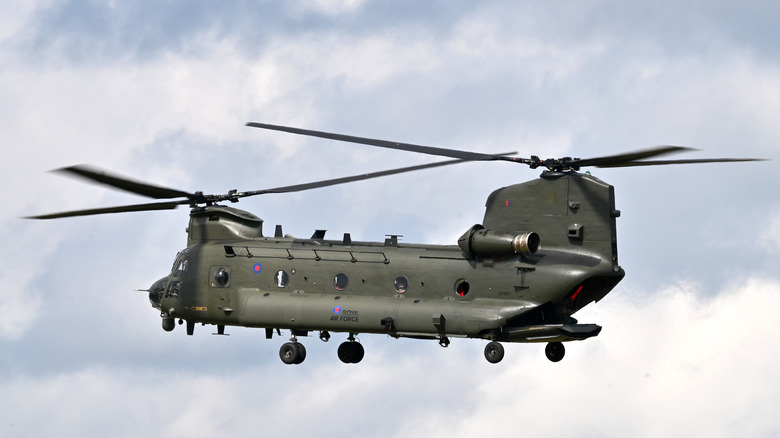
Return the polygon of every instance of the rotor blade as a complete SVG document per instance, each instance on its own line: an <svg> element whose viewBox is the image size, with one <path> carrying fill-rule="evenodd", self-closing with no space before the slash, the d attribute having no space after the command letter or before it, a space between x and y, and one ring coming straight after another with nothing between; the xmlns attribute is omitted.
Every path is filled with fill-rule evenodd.
<svg viewBox="0 0 780 438"><path fill-rule="evenodd" d="M419 170L469 162L473 160L451 160L445 161L413 166L357 175L326 180L267 189L237 193L237 197L245 197L273 193L287 193L307 190L341 184L375 178ZM496 156L504 156L513 154L515 152L496 154Z"/></svg>
<svg viewBox="0 0 780 438"><path fill-rule="evenodd" d="M462 160L484 161L491 160L499 160L516 161L508 157L449 149L418 145L375 139L366 138L326 132L302 129L291 127L253 122L248 122L246 126L279 131L308 136L311 136L341 141L363 144L380 147L454 158Z"/></svg>
<svg viewBox="0 0 780 438"><path fill-rule="evenodd" d="M765 159L743 158L719 158L717 159L692 159L670 160L644 161L637 161L622 163L603 165L599 165L596 167L607 168L625 167L646 166L662 165L683 164L715 163L737 162L768 161Z"/></svg>
<svg viewBox="0 0 780 438"><path fill-rule="evenodd" d="M140 204L112 207L91 209L79 210L57 213L24 217L27 219L53 219L71 217L96 215L105 214L142 211L165 210L174 209L180 205L188 204L190 200L181 200L179 201L173 201L154 203Z"/></svg>
<svg viewBox="0 0 780 438"><path fill-rule="evenodd" d="M572 160L571 164L578 167L592 166L601 167L617 167L625 163L634 162L643 159L667 154L693 150L695 149L685 147L665 145L650 149L625 153L615 155L600 157L585 159L579 159Z"/></svg>
<svg viewBox="0 0 780 438"><path fill-rule="evenodd" d="M59 169L55 170L58 172L73 175L92 181L133 193L156 199L184 198L193 199L194 195L183 191L149 184L135 181L125 177L109 174L108 172L86 165L77 165Z"/></svg>

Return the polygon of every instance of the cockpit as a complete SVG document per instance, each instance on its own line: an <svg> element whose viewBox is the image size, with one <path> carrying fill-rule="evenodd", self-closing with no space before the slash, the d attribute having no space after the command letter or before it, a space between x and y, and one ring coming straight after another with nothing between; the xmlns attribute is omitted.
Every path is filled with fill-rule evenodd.
<svg viewBox="0 0 780 438"><path fill-rule="evenodd" d="M187 276L189 265L186 250L183 250L177 254L169 279L167 288L165 294L165 298L178 298L181 291L181 286L182 280Z"/></svg>
<svg viewBox="0 0 780 438"><path fill-rule="evenodd" d="M182 281L187 275L189 267L189 261L187 257L187 250L183 250L177 254L169 276L157 280L148 290L150 302L154 308L161 310L161 307L163 298L178 298L181 292L181 285Z"/></svg>

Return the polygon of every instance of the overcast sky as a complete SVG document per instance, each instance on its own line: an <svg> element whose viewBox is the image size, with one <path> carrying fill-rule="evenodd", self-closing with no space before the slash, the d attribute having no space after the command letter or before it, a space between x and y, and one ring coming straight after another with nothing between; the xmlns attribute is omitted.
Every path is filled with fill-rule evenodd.
<svg viewBox="0 0 780 438"><path fill-rule="evenodd" d="M0 4L0 186L5 199L0 225L0 436L322 436L442 437L505 436L777 436L780 432L780 339L773 333L780 303L780 198L777 193L780 158L780 34L778 2L681 1L345 1L233 2L189 1L84 2L7 0ZM567 346L566 359L554 365L544 358L543 345L511 344L499 365L486 363L481 340L455 340L446 350L431 342L362 335L367 357L358 365L344 365L336 357L339 335L326 344L313 337L304 339L309 355L301 366L285 366L277 356L284 337L266 341L263 330L228 328L229 337L211 336L212 326L166 333L142 290L167 273L177 251L186 246L187 209L33 222L19 217L56 211L146 202L141 198L64 178L48 170L85 162L157 184L210 193L267 188L436 161L433 157L247 128L248 120L489 153L516 151L523 155L591 157L668 144L699 148L679 158L760 157L768 162L590 170L616 187L620 260L628 276L608 297L575 315L582 322L603 325L601 336ZM496 188L535 178L541 172L504 162L473 163L288 195L269 195L242 200L239 206L265 219L267 234L282 223L285 233L307 237L316 229L327 229L331 238L349 231L355 240L382 240L385 234L403 234L403 242L450 244L483 216L485 198Z"/></svg>

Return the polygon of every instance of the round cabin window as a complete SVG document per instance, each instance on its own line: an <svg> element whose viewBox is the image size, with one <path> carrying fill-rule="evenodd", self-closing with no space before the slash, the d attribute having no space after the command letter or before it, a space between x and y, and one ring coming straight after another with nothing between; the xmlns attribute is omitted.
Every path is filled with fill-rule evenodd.
<svg viewBox="0 0 780 438"><path fill-rule="evenodd" d="M274 277L274 281L277 287L281 288L286 287L289 283L289 275L286 271L282 270L278 270L280 271L277 271Z"/></svg>
<svg viewBox="0 0 780 438"><path fill-rule="evenodd" d="M229 274L228 270L224 268L219 268L214 275L214 281L218 286L223 287L227 285L229 281Z"/></svg>
<svg viewBox="0 0 780 438"><path fill-rule="evenodd" d="M342 291L346 289L349 283L349 279L347 275L343 273L338 273L334 278L334 286L337 290Z"/></svg>
<svg viewBox="0 0 780 438"><path fill-rule="evenodd" d="M455 289L455 291L457 295L462 297L468 294L470 287L469 283L465 280L461 279L456 282Z"/></svg>
<svg viewBox="0 0 780 438"><path fill-rule="evenodd" d="M394 288L397 293L402 294L406 292L408 288L409 284L408 279L406 276L401 275L401 276L396 277L394 281Z"/></svg>

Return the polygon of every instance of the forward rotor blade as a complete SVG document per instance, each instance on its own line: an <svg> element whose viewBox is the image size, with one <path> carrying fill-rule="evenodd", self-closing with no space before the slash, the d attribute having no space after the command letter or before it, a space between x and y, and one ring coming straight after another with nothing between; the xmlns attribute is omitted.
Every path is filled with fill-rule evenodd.
<svg viewBox="0 0 780 438"><path fill-rule="evenodd" d="M456 150L389 141L377 139L373 139L326 132L253 122L248 122L246 126L279 131L308 136L312 136L334 140L363 144L380 147L454 158L462 160L480 161L499 160L516 161L508 157Z"/></svg>
<svg viewBox="0 0 780 438"><path fill-rule="evenodd" d="M87 165L77 165L55 170L58 172L77 176L95 182L136 194L156 199L184 198L193 199L194 195L186 192L174 189L153 185L132 180L128 178L111 174L107 172Z"/></svg>
<svg viewBox="0 0 780 438"><path fill-rule="evenodd" d="M695 150L694 149L685 147L665 145L654 148L645 150L631 152L608 156L576 160L572 160L572 165L580 167L592 166L599 167L618 167L624 164L647 158L673 153Z"/></svg>
<svg viewBox="0 0 780 438"><path fill-rule="evenodd" d="M25 217L27 219L54 219L71 217L97 215L105 214L143 211L166 210L174 209L180 205L188 204L190 200L182 200L178 201L172 201L156 203L138 204L122 206L102 208L78 210L65 212Z"/></svg>
<svg viewBox="0 0 780 438"><path fill-rule="evenodd" d="M400 168L346 177L344 177L314 182L253 191L239 193L236 197L245 197L264 194L275 193L287 193L307 190L341 184L375 178L419 170L469 162L473 160L450 160L446 161ZM504 156L513 154L514 152L508 153L496 154L496 156Z"/></svg>
<svg viewBox="0 0 780 438"><path fill-rule="evenodd" d="M684 164L715 163L741 162L762 161L768 161L765 159L743 158L720 158L716 159L691 159L669 160L643 161L636 161L617 164L605 165L600 165L596 167L609 168L624 167L647 166L663 165Z"/></svg>

